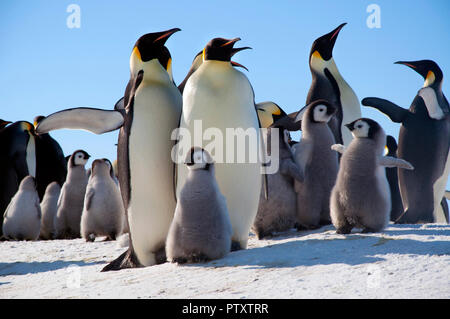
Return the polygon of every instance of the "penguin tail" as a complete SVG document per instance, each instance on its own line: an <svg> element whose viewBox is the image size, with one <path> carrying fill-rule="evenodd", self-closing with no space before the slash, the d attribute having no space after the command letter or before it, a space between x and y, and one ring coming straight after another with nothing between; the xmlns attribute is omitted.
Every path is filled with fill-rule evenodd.
<svg viewBox="0 0 450 319"><path fill-rule="evenodd" d="M117 258L102 269L101 272L113 271L117 271L122 269L135 268L141 267L141 266L131 249L129 249L126 251Z"/></svg>

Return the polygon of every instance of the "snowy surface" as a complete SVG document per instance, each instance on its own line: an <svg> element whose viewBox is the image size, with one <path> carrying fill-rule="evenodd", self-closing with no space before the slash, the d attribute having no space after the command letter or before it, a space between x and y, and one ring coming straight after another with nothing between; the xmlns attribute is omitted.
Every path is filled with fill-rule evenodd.
<svg viewBox="0 0 450 319"><path fill-rule="evenodd" d="M118 242L102 242L86 243L82 240L65 240L26 242L0 242L0 298L450 298L450 225L428 224L424 225L390 225L384 232L375 234L362 234L355 231L350 235L337 235L331 225L315 231L305 232L290 231L268 240L258 241L253 235L249 240L249 249L231 253L223 259L207 263L184 266L168 263L151 267L104 273L99 272L105 265L125 250Z"/></svg>

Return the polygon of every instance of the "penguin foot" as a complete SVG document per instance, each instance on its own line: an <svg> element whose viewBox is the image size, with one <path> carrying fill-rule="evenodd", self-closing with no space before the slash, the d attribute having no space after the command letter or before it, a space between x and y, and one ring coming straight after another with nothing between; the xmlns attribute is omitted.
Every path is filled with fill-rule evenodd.
<svg viewBox="0 0 450 319"><path fill-rule="evenodd" d="M112 271L117 271L122 269L142 267L135 256L132 252L130 248L122 254L116 259L110 263L101 270L101 272Z"/></svg>
<svg viewBox="0 0 450 319"><path fill-rule="evenodd" d="M183 257L176 257L172 259L172 263L183 264L187 263L188 262L187 258Z"/></svg>
<svg viewBox="0 0 450 319"><path fill-rule="evenodd" d="M95 235L93 234L89 234L86 238L86 242L94 242L95 240Z"/></svg>
<svg viewBox="0 0 450 319"><path fill-rule="evenodd" d="M232 241L231 247L230 251L232 252L235 251L242 250L242 248L239 242L237 241Z"/></svg>
<svg viewBox="0 0 450 319"><path fill-rule="evenodd" d="M209 258L205 254L199 253L201 254L196 254L192 255L191 260L194 263L202 263L207 262L211 259Z"/></svg>

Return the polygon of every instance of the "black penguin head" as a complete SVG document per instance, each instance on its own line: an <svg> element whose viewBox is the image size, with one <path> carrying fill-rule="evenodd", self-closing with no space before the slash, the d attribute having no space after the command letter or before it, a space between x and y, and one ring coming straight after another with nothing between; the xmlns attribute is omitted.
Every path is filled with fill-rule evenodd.
<svg viewBox="0 0 450 319"><path fill-rule="evenodd" d="M311 123L327 123L336 112L336 107L331 104L326 100L322 99L318 99L310 103L306 108L306 115ZM303 117L303 112L299 112L295 120L297 122L301 121Z"/></svg>
<svg viewBox="0 0 450 319"><path fill-rule="evenodd" d="M212 60L230 62L234 66L241 67L247 69L242 65L238 63L230 60L238 52L247 49L252 49L249 47L234 48L234 44L242 39L238 38L231 39L219 38L214 38L208 42L203 51L203 59L204 61L208 60Z"/></svg>
<svg viewBox="0 0 450 319"><path fill-rule="evenodd" d="M172 29L160 32L149 33L142 36L138 39L133 49L130 60L131 68L133 73L138 71L142 68L142 64L151 61L155 59L158 60L162 67L171 75L171 56L169 50L165 47L165 43L171 35L182 30L178 28L174 28Z"/></svg>
<svg viewBox="0 0 450 319"><path fill-rule="evenodd" d="M72 156L71 156L69 161L70 163L70 167L79 166L84 166L87 162L90 157L90 155L86 152L83 150L78 150L74 152L73 152Z"/></svg>
<svg viewBox="0 0 450 319"><path fill-rule="evenodd" d="M213 166L213 160L209 153L207 151L200 147L192 147L189 151L187 155L185 160L185 164L187 165L189 170L209 170L211 166L212 164Z"/></svg>
<svg viewBox="0 0 450 319"><path fill-rule="evenodd" d="M35 117L33 121L34 127L36 128L40 122L44 119L45 119L45 116L39 115Z"/></svg>
<svg viewBox="0 0 450 319"><path fill-rule="evenodd" d="M9 124L13 122L10 121L6 121L2 119L0 119L0 130L7 126Z"/></svg>
<svg viewBox="0 0 450 319"><path fill-rule="evenodd" d="M424 87L433 86L439 86L442 84L443 76L442 70L440 68L434 61L430 60L421 60L417 61L398 61L394 64L402 64L407 66L411 68L422 76L425 80Z"/></svg>
<svg viewBox="0 0 450 319"><path fill-rule="evenodd" d="M259 103L256 107L259 120L262 128L274 127L278 127L283 128L283 123L282 119L287 115L284 111L280 106L273 102L265 102Z"/></svg>
<svg viewBox="0 0 450 319"><path fill-rule="evenodd" d="M339 33L346 24L347 23L343 23L332 31L316 39L313 43L310 53L310 61L312 56L327 61L332 58L332 52L337 38Z"/></svg>
<svg viewBox="0 0 450 319"><path fill-rule="evenodd" d="M360 118L350 123L345 125L352 133L352 135L356 138L364 138L375 139L375 138L379 133L382 129L380 125L375 121L371 119L365 118Z"/></svg>

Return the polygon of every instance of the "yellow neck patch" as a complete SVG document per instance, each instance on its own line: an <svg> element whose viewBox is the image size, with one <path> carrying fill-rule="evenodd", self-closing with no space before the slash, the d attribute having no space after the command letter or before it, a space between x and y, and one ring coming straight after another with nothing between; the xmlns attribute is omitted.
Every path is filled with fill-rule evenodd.
<svg viewBox="0 0 450 319"><path fill-rule="evenodd" d="M320 59L324 60L323 59L318 51L317 50L313 52L312 56L316 58Z"/></svg>
<svg viewBox="0 0 450 319"><path fill-rule="evenodd" d="M205 61L205 53L206 47L205 47L202 52L202 61Z"/></svg>
<svg viewBox="0 0 450 319"><path fill-rule="evenodd" d="M140 52L138 48L136 47L138 46L135 46L132 53L134 55L142 62L142 60Z"/></svg>
<svg viewBox="0 0 450 319"><path fill-rule="evenodd" d="M424 84L424 87L427 87L433 84L435 80L435 74L431 71L430 70L427 74Z"/></svg>

